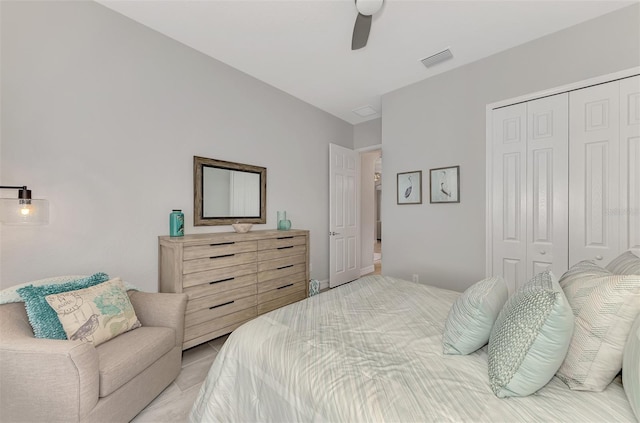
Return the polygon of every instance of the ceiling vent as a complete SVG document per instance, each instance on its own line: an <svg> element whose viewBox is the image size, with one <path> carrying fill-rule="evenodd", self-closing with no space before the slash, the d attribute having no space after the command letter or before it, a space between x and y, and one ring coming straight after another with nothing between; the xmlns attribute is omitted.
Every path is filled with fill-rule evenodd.
<svg viewBox="0 0 640 423"><path fill-rule="evenodd" d="M365 106L351 111L361 117L368 117L374 115L378 113L373 107L369 106Z"/></svg>
<svg viewBox="0 0 640 423"><path fill-rule="evenodd" d="M453 56L451 51L448 48L444 50L428 57L421 60L425 67L429 68L439 63L452 58Z"/></svg>

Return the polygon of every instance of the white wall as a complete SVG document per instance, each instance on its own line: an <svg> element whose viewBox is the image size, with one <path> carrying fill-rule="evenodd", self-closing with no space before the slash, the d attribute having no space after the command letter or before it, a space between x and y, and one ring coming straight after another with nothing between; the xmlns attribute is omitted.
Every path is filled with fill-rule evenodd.
<svg viewBox="0 0 640 423"><path fill-rule="evenodd" d="M168 234L168 215L174 207L185 211L185 233L231 231L231 227L193 227L193 155L267 167L267 225L256 225L256 229L275 228L276 210L286 210L295 228L311 229L311 277L323 280L328 278L328 142L353 147L353 126L93 2L1 2L1 63L2 117L0 160L2 184L29 185L35 197L50 200L51 223L47 226L29 228L4 226L1 230L0 288L47 276L105 271L113 276L120 276L146 290L157 291L157 236Z"/></svg>
<svg viewBox="0 0 640 423"><path fill-rule="evenodd" d="M489 103L554 87L640 65L640 5L634 5L602 17L545 37L477 62L434 77L383 96L383 191L388 194L383 197L383 262L385 275L410 279L413 273L419 274L420 282L462 291L485 275L485 106ZM429 204L429 169L460 164L461 188L461 202L457 204ZM395 173L419 169L423 170L423 205L397 206L395 202Z"/></svg>
<svg viewBox="0 0 640 423"><path fill-rule="evenodd" d="M357 150L368 147L375 146L382 144L382 118L378 118L361 123L353 126L353 148Z"/></svg>

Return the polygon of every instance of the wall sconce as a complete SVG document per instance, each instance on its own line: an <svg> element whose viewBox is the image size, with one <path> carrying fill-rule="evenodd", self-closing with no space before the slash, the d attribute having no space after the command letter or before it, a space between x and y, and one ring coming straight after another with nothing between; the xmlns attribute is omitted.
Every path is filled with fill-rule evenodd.
<svg viewBox="0 0 640 423"><path fill-rule="evenodd" d="M18 198L0 198L0 223L12 225L36 225L47 224L49 219L49 208L47 200L31 198L31 190L27 189L27 186L0 186L0 189L18 189Z"/></svg>

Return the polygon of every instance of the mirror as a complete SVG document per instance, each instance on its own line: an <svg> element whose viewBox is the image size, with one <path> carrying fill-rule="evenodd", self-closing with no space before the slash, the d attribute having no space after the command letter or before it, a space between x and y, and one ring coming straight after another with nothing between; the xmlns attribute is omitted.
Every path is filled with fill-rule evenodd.
<svg viewBox="0 0 640 423"><path fill-rule="evenodd" d="M229 225L233 223L266 223L266 169L267 168L194 156L194 226L221 225Z"/></svg>

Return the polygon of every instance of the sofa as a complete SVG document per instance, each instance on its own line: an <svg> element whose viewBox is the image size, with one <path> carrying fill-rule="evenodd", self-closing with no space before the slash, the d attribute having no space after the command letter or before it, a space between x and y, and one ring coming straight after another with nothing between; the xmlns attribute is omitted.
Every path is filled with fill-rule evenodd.
<svg viewBox="0 0 640 423"><path fill-rule="evenodd" d="M0 422L129 422L176 378L181 368L184 316L187 298L185 294L149 293L128 290L128 294L136 314L142 326L118 336L96 347L87 342L35 338L23 303L0 304Z"/></svg>

